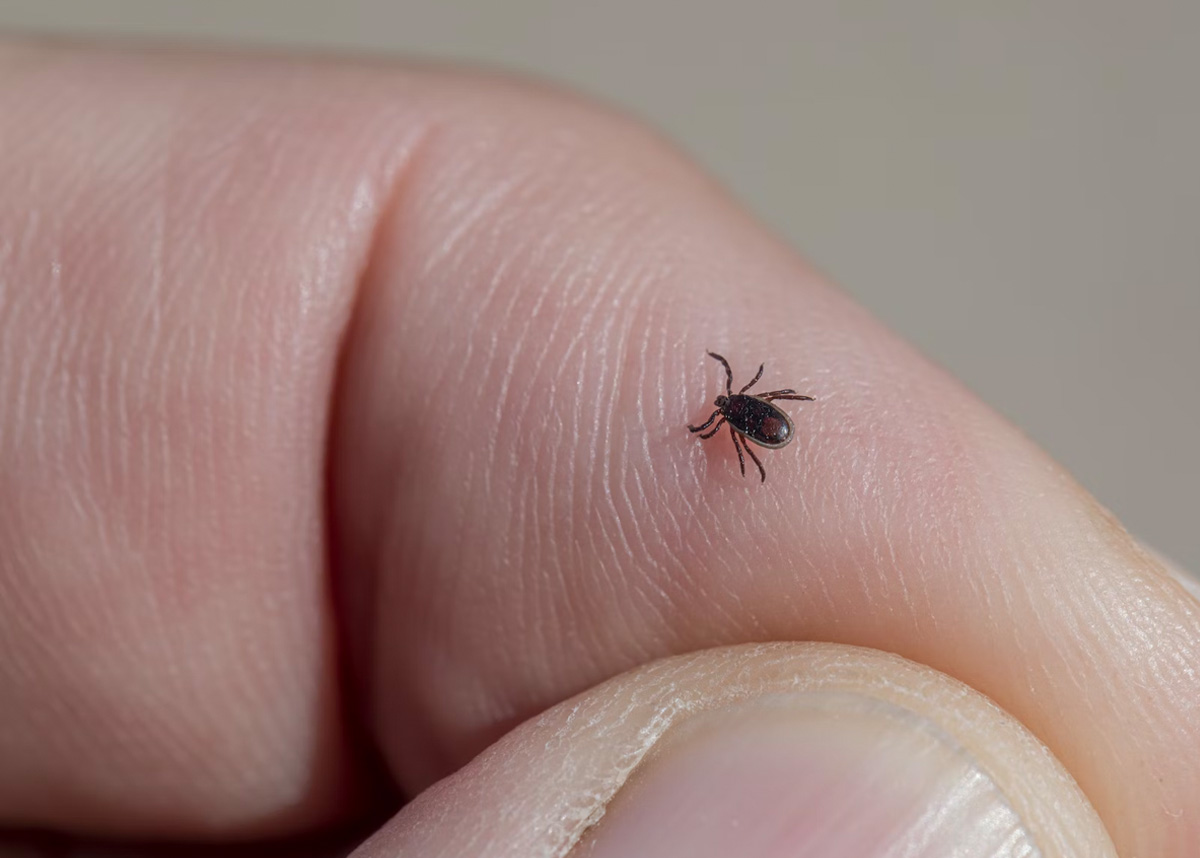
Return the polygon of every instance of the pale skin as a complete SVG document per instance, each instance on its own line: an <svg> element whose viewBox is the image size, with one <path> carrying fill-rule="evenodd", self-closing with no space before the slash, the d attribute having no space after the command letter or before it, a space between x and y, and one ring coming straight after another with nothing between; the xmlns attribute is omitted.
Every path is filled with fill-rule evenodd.
<svg viewBox="0 0 1200 858"><path fill-rule="evenodd" d="M372 810L382 831L368 853L452 855L477 826L488 826L492 855L529 855L545 828L498 826L508 801L548 815L580 785L566 779L549 792L530 756L496 790L472 758L518 724L578 695L600 718L647 680L643 672L597 687L658 658L751 641L823 641L865 648L866 676L927 677L929 710L953 721L958 680L992 698L1006 714L971 740L986 749L1024 731L1044 742L1087 799L1064 794L1059 836L1082 851L1110 837L1117 854L1185 858L1200 839L1200 604L1061 469L975 398L824 281L672 149L637 125L571 96L470 74L335 62L6 45L0 55L0 711L0 825L52 829L81 844L99 838L204 843L311 837ZM685 428L707 418L716 386L709 348L744 370L766 360L765 388L794 387L818 398L793 411L798 440L769 457L770 481L742 480L729 445L700 443ZM780 653L698 654L677 679L699 701L719 693L711 678L731 659L776 678ZM1013 783L1061 788L1035 753L1002 763ZM584 732L566 735L573 752L603 771L617 745ZM401 812L366 773L377 772L410 799L457 770L456 780ZM787 652L785 670L802 672L821 652L801 647ZM526 728L507 737L507 753L546 745Z"/></svg>

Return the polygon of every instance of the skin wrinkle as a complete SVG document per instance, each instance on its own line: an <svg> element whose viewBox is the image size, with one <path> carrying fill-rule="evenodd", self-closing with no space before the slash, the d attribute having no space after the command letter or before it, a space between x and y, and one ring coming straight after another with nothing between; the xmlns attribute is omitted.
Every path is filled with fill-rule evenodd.
<svg viewBox="0 0 1200 858"><path fill-rule="evenodd" d="M624 554L614 551L613 575L621 568L620 557L640 556L647 559L643 581L647 588L656 591L662 601L666 591L660 582L674 580L665 574L666 560L655 557L650 543L660 544L644 532L641 510L634 497L646 497L644 490L630 492L629 479L637 476L639 468L624 466L630 457L628 437L644 435L645 412L642 406L644 393L642 385L632 384L626 398L632 402L633 419L623 420L620 430L613 428L619 412L617 402L620 392L627 388L621 382L631 374L626 370L634 360L633 354L636 343L631 343L634 320L639 314L649 321L643 329L639 354L643 357L650 331L655 329L652 301L648 299L647 272L632 272L624 281L628 284L638 283L642 286L633 296L624 294L633 289L631 284L614 296L613 304L625 308L615 346L612 392L604 411L604 427L598 437L599 455L605 458L604 486L613 485L613 471L627 474L626 479L614 481L620 491L620 507L612 492L607 494L616 520L628 522L630 526L617 528ZM616 444L605 444L603 439L621 438ZM646 366L644 359L637 359L636 367ZM646 479L654 481L655 475L651 469ZM608 464L614 460L618 466L614 469Z"/></svg>
<svg viewBox="0 0 1200 858"><path fill-rule="evenodd" d="M481 362L479 377L486 382L479 394L481 400L488 389L498 385L497 405L494 410L496 425L502 425L504 407L508 400L508 387L510 376L501 375L498 383L489 376L500 365L499 354L501 347L503 324L493 326L488 352ZM513 257L505 254L500 256L482 300L482 306L487 307L498 302L502 293L501 285L514 261ZM486 461L484 484L485 492L490 496L494 493L493 474L503 472L499 458L498 438L494 435L488 442L488 457ZM509 318L516 298L512 296L504 310L500 312L501 322Z"/></svg>
<svg viewBox="0 0 1200 858"><path fill-rule="evenodd" d="M437 247L427 258L420 279L424 280L430 273L441 267L459 269L467 267L464 260L469 254L471 242L466 241L468 235L477 241L481 234L493 237L503 231L506 210L515 208L520 199L520 191L527 181L526 175L516 170L506 180L489 183L481 193L472 196L456 195L453 190L471 182L481 163L486 163L488 151L494 147L495 141L486 137L486 132L480 131L481 139L476 143L475 151L465 151L460 174L456 175L452 172L445 176L445 193L434 192L431 202L435 211L445 211L446 216L440 219L441 225L434 230L440 237ZM483 293L482 300L485 304L495 297L495 291ZM480 229L481 225L487 223L490 217L492 225L490 229ZM498 271L492 283L499 283L503 278ZM514 301L520 298L518 293L509 297ZM492 366L491 360L483 362L484 366Z"/></svg>
<svg viewBox="0 0 1200 858"><path fill-rule="evenodd" d="M584 467L584 472L590 474L614 520L621 521L620 507L612 487L613 459L621 457L623 450L608 441L617 437L613 430L613 421L625 366L628 362L627 330L636 305L646 293L644 274L634 271L622 277L621 258L618 253L603 270L591 265L588 271L598 282L585 309L580 329L594 324L593 319L602 306L620 307L621 313L608 315L594 340L598 343L591 361L581 349L579 361L581 377L590 366L603 378L612 376L615 380L608 388L608 399L601 403L599 419L585 430L588 434L585 445L589 464L599 463L599 467ZM621 557L637 556L645 552L633 550L625 528L608 529L604 516L594 516L586 519L594 545L598 545L609 560L601 566L597 581L602 584L612 578L604 569L618 570ZM651 581L643 577L632 584L635 594ZM615 596L619 588L614 584L609 591ZM584 427L589 425L581 416L577 419ZM621 492L628 508L628 493ZM634 536L641 540L635 526ZM643 599L647 606L654 600ZM571 345L581 342L576 337ZM592 528L599 528L598 537ZM614 328L621 332L614 336Z"/></svg>
<svg viewBox="0 0 1200 858"><path fill-rule="evenodd" d="M560 381L565 362L559 361L551 370L551 374L542 394L543 405L549 403L540 419L545 429L538 452L549 461L545 469L551 475L546 484L545 497L540 506L535 496L534 511L544 508L553 521L562 502L558 488L560 482L568 483L567 499L573 496L569 488L574 468L563 466L559 456L563 446L557 440L571 437L580 420L563 421L562 410L572 398L560 395ZM549 636L540 632L543 628L565 630L571 625L564 621L552 595L555 584L565 590L566 581L556 574L559 566L569 568L570 558L563 560L561 551L556 551L551 541L543 539L541 527L522 527L522 532L531 534L533 544L526 556L541 557L553 552L560 563L547 565L547 575L538 577L544 584L535 616L547 617L544 624L533 623L532 627L539 630L538 643L548 652L553 650ZM570 265L565 254L552 268L547 279L551 283L564 282L564 295L569 297L576 292L576 280L583 275ZM555 327L544 340L534 360L535 366L545 367L559 330ZM555 575L555 581L547 581L550 575ZM535 493L539 487L533 482ZM568 446L566 456L571 454Z"/></svg>
<svg viewBox="0 0 1200 858"><path fill-rule="evenodd" d="M612 383L606 385L607 399L600 401L599 414L588 434L588 445L594 484L612 519L619 526L609 529L605 515L593 516L592 521L601 528L601 542L609 556L608 568L617 569L621 557L640 556L631 547L620 513L613 481L613 458L619 454L619 441L611 444L609 440L621 437L613 433L613 418L622 386L621 381L628 358L622 321L627 322L632 312L628 302L622 302L623 293L620 284L619 271L615 262L598 281L592 309L604 304L609 290L615 290L610 305L621 308L620 313L611 313L604 318L595 338L596 345L591 349L592 361L587 361L587 353L581 353L581 363L592 366L599 378L613 377ZM646 290L644 284L633 295L633 301L640 301ZM631 284L639 280L638 272L631 272L624 282Z"/></svg>
<svg viewBox="0 0 1200 858"><path fill-rule="evenodd" d="M1067 624L1064 635L1060 619L1057 624L1055 640L1060 660L1065 664L1077 664L1084 665L1091 661L1099 671L1101 667L1096 661L1094 644L1101 644L1095 629L1080 621L1082 610L1067 611L1063 617ZM1045 611L1027 596L1026 603L1037 624L1048 631L1051 629L1051 621L1044 617ZM1062 696L1068 699L1084 699L1076 696L1087 692L1076 675L1070 675L1066 681L1071 683L1072 688L1063 692ZM1045 687L1051 686L1052 680L1043 664L1040 679ZM1099 610L1103 615L1103 607L1100 603L1093 601L1082 609L1086 611ZM1055 684L1062 685L1061 681Z"/></svg>
<svg viewBox="0 0 1200 858"><path fill-rule="evenodd" d="M547 418L539 412L548 410L554 419L558 417L560 406L557 394L557 380L563 363L561 359L551 371L550 381L545 388L530 388L518 414L517 425L545 425ZM580 302L572 299L580 280L591 272L582 267L572 270L570 254L566 252L554 263L546 280L547 284L563 282L563 316L576 312ZM555 481L560 471L558 464L558 438L578 437L582 422L577 420L561 433L548 433L537 451L550 459L551 463L545 470L550 473L545 511L552 521L557 519L554 492ZM569 578L562 575L559 570L571 568L563 559L562 554L551 547L545 548L539 527L529 527L537 542L534 554L524 556L544 557L549 552L553 557L553 562L547 563L544 578L554 576L543 591L549 591L557 586L561 592L568 592ZM544 370L558 338L558 329L556 325L542 341L532 358L535 371ZM526 328L531 327L541 314L552 287L548 285L538 293L538 299L526 321ZM532 507L536 514L543 509L538 503L539 480L528 480L534 495ZM542 262L549 240L538 243L535 255ZM530 421L528 416L532 406L538 406L538 417ZM593 291L594 296L603 296L606 283ZM538 615L547 616L546 605L540 605ZM554 628L556 610L550 613L550 627ZM599 301L599 297L592 297L592 308ZM579 329L587 326L587 315ZM557 627L566 628L561 622ZM516 360L510 356L510 364ZM540 628L546 625L534 623Z"/></svg>
<svg viewBox="0 0 1200 858"><path fill-rule="evenodd" d="M563 291L566 313L579 313L581 322L568 328L569 337L554 368L552 382L557 394L557 380L563 375L563 370L574 362L577 368L574 390L588 389L587 370L598 361L587 359L585 332L593 327L595 318L612 286L619 279L619 265L615 262L605 269L594 258L576 266L575 273L569 274ZM592 426L583 414L581 398L567 394L564 401L574 402L570 424L562 437L578 436L580 431L589 433L584 443L577 445L573 467L567 469L574 487L574 473L594 474L593 462L600 456L601 440L609 432L608 428ZM569 592L571 584L569 570L582 567L583 559L574 539L569 544L576 548L568 555L560 549L552 550L553 561L547 564L547 569L552 569L564 592ZM540 360L545 362L559 333L559 327L555 326L547 339ZM570 505L566 509L577 509L582 501L577 491L573 490L568 494ZM562 254L560 264L567 269L576 253L571 249ZM601 284L595 289L586 289L586 281L595 279ZM556 414L560 407L559 398L556 394L553 398ZM559 444L552 444L551 448L557 461ZM600 545L608 544L607 534L601 534ZM559 280L556 271L551 280ZM569 620L562 627L571 626ZM615 597L615 586L610 593ZM555 481L549 483L552 489Z"/></svg>
<svg viewBox="0 0 1200 858"><path fill-rule="evenodd" d="M881 589L879 603L884 606L893 620L897 617L899 610L909 599L909 577L921 578L923 574L918 564L914 575L899 575L894 582L889 580L889 576L879 574L879 570L904 568L893 564L889 566L885 558L896 558L895 544L892 534L895 524L897 503L887 499L896 497L899 485L898 474L902 464L911 464L912 451L907 451L908 458L903 462L882 463L880 451L873 449L867 472L881 471L880 485L863 484L861 507L879 506L879 538L873 540L866 516L863 516L862 544L871 545L874 562L862 570L864 586Z"/></svg>
<svg viewBox="0 0 1200 858"><path fill-rule="evenodd" d="M623 389L622 381L628 374L624 371L630 360L628 337L630 318L645 292L644 286L631 296L624 294L632 290L631 286L623 290L617 284L611 304L622 309L606 316L599 330L597 359L601 376L612 380L607 386L608 399L601 403L599 420L592 433L594 456L599 463L598 476L603 498L617 526L604 532L613 558L612 570L617 570L620 557L646 556L645 543L641 537L636 512L632 517L622 515L622 509L629 510L629 493L624 480L614 478L614 473L627 473L626 468L621 468L627 432L614 432L614 422ZM615 272L610 272L610 277L601 280L598 291L602 294L613 285ZM638 272L631 272L625 283L639 282ZM652 570L648 570L643 583L653 586ZM629 397L636 404L640 390ZM603 523L605 515L597 518Z"/></svg>
<svg viewBox="0 0 1200 858"><path fill-rule="evenodd" d="M666 510L665 523L669 529L668 533L660 533L666 556L664 563L664 574L674 578L680 577L680 571L688 568L688 561L685 555L685 541L683 537L683 527L680 517L670 512L668 500L659 492L654 498L647 497L648 508L661 508ZM729 587L722 586L722 594L726 600L733 600L737 597ZM692 512L691 503L687 502L682 515L690 516ZM704 542L710 553L713 546L710 538L705 534ZM708 599L708 595L701 586L698 596L703 599ZM713 600L714 605L722 600ZM659 487L651 486L652 491ZM650 453L646 449L647 459ZM706 553L700 549L699 554Z"/></svg>
<svg viewBox="0 0 1200 858"><path fill-rule="evenodd" d="M912 518L909 533L910 544L926 545L917 538L918 525L924 524L923 532L931 532L935 534L931 555L919 557L919 568L952 568L954 564L954 553L950 547L953 543L961 544L965 542L960 528L952 524L954 539L948 539L943 536L947 523L938 521L926 511L922 511L922 516ZM925 607L923 613L925 634L922 646L933 647L944 631L934 607L934 586L927 576L922 576L923 590L925 598ZM973 595L978 599L978 587Z"/></svg>
<svg viewBox="0 0 1200 858"><path fill-rule="evenodd" d="M906 536L908 544L920 546L917 552L917 568L923 570L937 568L953 568L953 552L948 549L948 541L939 537L945 527L953 528L957 543L962 544L960 529L954 522L943 523L923 509L920 514L909 519ZM916 578L923 602L920 608L914 606L914 618L919 617L921 626L926 630L921 646L929 646L941 636L941 625L935 609L934 586L928 574L921 574ZM951 508L968 507L972 500L958 485L946 489L946 497L936 497L933 503ZM893 544L890 560L899 568L900 561ZM936 468L936 463L927 460L926 467Z"/></svg>

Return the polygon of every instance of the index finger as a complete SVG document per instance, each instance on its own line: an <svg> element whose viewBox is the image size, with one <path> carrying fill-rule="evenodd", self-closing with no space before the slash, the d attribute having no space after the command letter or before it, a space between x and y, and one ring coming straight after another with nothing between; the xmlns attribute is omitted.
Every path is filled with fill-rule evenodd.
<svg viewBox="0 0 1200 858"><path fill-rule="evenodd" d="M1024 722L1057 753L1090 796L1125 854L1168 854L1200 839L1200 821L1190 799L1200 785L1200 767L1180 752L1198 741L1200 610L1065 472L956 383L832 288L661 143L629 123L569 100L507 85L443 82L444 121L425 142L381 231L343 361L333 452L335 516L341 527L353 630L384 755L409 789L419 789L465 761L512 724L585 687L646 660L719 644L771 640L822 640L881 648L933 666L985 692ZM707 351L731 360L735 393L765 360L764 386L813 394L816 403L787 403L799 440L779 452L761 450L769 479L743 479L727 435L702 443L686 427L703 423L728 380Z"/></svg>

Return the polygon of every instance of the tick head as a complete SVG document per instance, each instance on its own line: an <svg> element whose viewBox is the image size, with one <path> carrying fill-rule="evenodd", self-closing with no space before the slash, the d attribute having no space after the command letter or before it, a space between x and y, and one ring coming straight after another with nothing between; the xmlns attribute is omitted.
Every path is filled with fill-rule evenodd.
<svg viewBox="0 0 1200 858"><path fill-rule="evenodd" d="M719 395L714 401L714 406L719 409L723 409L727 406L729 402L729 398L725 395Z"/></svg>

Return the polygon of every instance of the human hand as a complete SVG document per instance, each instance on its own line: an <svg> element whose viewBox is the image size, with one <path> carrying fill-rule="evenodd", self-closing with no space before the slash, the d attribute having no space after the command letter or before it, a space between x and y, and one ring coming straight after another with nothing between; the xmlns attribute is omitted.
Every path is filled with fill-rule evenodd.
<svg viewBox="0 0 1200 858"><path fill-rule="evenodd" d="M9 46L0 55L0 716L0 821L95 838L214 842L314 834L372 809L376 768L412 800L362 849L362 855L481 856L588 854L936 854L947 843L976 845L975 854L1109 855L1185 858L1200 847L1200 605L1059 468L1001 420L810 270L675 153L634 124L560 94L465 73L334 62ZM742 479L729 444L697 441L684 426L704 419L722 380L707 351L722 351L745 378L764 360L767 382L817 396L792 408L799 440L765 460L769 480Z"/></svg>

